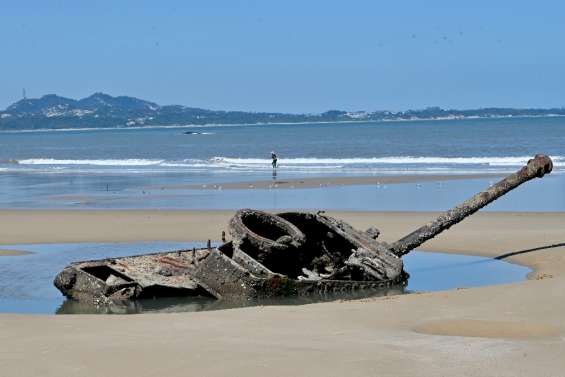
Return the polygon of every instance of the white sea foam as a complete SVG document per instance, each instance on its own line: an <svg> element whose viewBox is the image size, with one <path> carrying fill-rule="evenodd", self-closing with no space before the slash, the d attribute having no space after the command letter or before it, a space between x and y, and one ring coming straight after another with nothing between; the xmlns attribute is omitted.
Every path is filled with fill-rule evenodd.
<svg viewBox="0 0 565 377"><path fill-rule="evenodd" d="M105 166L151 166L158 165L164 162L163 160L134 159L118 159L98 160L92 159L78 160L62 159L41 158L37 159L27 159L18 161L18 165L82 165Z"/></svg>
<svg viewBox="0 0 565 377"><path fill-rule="evenodd" d="M409 171L455 173L484 170L493 171L510 171L527 163L531 156L478 157L401 156L389 157L351 158L316 158L304 157L279 159L279 165L282 170L310 173L323 172L380 172L405 172ZM26 159L15 162L10 160L12 166L11 170L39 166L43 169L76 169L98 167L116 169L120 170L133 168L148 169L152 171L221 171L225 172L234 171L259 171L271 169L271 159L254 158L214 157L209 159L194 159L172 160L150 159L64 159L42 158ZM556 169L565 168L565 156L552 156Z"/></svg>
<svg viewBox="0 0 565 377"><path fill-rule="evenodd" d="M528 160L532 158L531 156L507 157L423 157L401 156L393 156L391 157L353 158L298 158L278 159L281 165L350 165L413 165L417 164L424 165L474 165L497 166L520 166L526 164ZM212 160L219 163L238 165L265 165L270 163L271 159L242 158L214 157ZM553 156L554 166L565 166L565 157L561 156Z"/></svg>

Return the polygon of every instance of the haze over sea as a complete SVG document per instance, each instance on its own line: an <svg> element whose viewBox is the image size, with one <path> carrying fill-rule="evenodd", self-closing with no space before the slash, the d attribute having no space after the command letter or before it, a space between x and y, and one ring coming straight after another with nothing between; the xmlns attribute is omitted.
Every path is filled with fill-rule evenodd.
<svg viewBox="0 0 565 377"><path fill-rule="evenodd" d="M495 178L464 183L453 181L442 183L443 190L435 183L400 185L327 188L322 199L316 189L278 190L222 190L220 184L216 193L209 190L160 190L155 188L183 184L208 184L273 179L269 153L274 150L279 156L278 180L302 177L333 176L374 176L406 174L441 174L508 173L517 169L536 153L545 153L552 157L555 165L551 180L544 182L544 197L533 206L514 200L512 205L494 205L491 209L534 210L565 210L563 171L565 167L565 117L548 118L520 118L364 123L341 123L277 125L226 125L194 127L65 131L0 132L0 163L1 207L127 208L133 207L194 208L232 208L246 206L272 208L295 207L349 209L412 209L430 210L441 209L489 185ZM542 188L533 183L518 189L525 195ZM409 193L415 186L419 195ZM336 196L344 199L336 202Z"/></svg>

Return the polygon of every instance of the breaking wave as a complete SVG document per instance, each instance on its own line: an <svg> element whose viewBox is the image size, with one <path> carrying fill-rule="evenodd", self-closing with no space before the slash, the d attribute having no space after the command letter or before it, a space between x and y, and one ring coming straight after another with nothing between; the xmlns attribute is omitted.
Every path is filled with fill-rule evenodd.
<svg viewBox="0 0 565 377"><path fill-rule="evenodd" d="M17 161L18 165L82 165L105 166L155 166L164 162L164 160L131 159L120 159L98 160L93 159L91 160L51 159L49 157L44 159L28 159Z"/></svg>
<svg viewBox="0 0 565 377"><path fill-rule="evenodd" d="M280 170L304 173L329 172L351 172L360 173L397 172L432 172L453 173L487 171L509 171L526 163L532 156L475 157L399 156L362 158L355 157L341 158L313 158L309 157L283 158L279 159ZM175 160L153 159L66 159L40 158L0 161L2 171L20 169L50 171L58 170L71 171L83 169L107 169L113 171L127 170L131 172L136 169L140 171L216 171L220 172L239 171L253 172L271 169L271 160L262 158L240 158L219 156L206 159L189 159ZM552 156L556 169L565 168L565 156Z"/></svg>
<svg viewBox="0 0 565 377"><path fill-rule="evenodd" d="M511 157L423 157L401 156L393 156L391 157L355 158L298 158L280 159L281 164L299 165L338 164L342 165L355 164L363 164L384 165L388 164L405 165L423 164L428 165L477 165L500 166L520 166L525 164L533 156ZM260 165L269 164L271 160L269 159L214 157L213 161L234 164ZM565 166L565 157L561 156L552 156L553 160L556 166Z"/></svg>

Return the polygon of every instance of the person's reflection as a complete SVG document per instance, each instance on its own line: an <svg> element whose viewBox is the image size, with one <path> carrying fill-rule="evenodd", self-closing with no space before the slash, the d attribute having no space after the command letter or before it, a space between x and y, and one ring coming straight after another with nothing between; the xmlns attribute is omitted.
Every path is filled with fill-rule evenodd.
<svg viewBox="0 0 565 377"><path fill-rule="evenodd" d="M273 169L272 174L272 178L275 182L276 181L277 175L277 170L275 169Z"/></svg>

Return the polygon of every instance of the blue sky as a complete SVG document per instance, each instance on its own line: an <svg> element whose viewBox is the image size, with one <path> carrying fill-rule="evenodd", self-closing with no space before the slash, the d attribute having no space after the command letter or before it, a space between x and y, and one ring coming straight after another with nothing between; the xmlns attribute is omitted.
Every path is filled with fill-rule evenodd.
<svg viewBox="0 0 565 377"><path fill-rule="evenodd" d="M237 1L50 1L0 0L0 109L18 100L24 86L30 98L52 93L79 99L99 90L114 95L131 95L164 104L180 104L204 108L264 111L317 112L336 108L348 110L393 110L439 106L450 108L471 108L488 106L539 107L565 107L565 1L400 1Z"/></svg>

